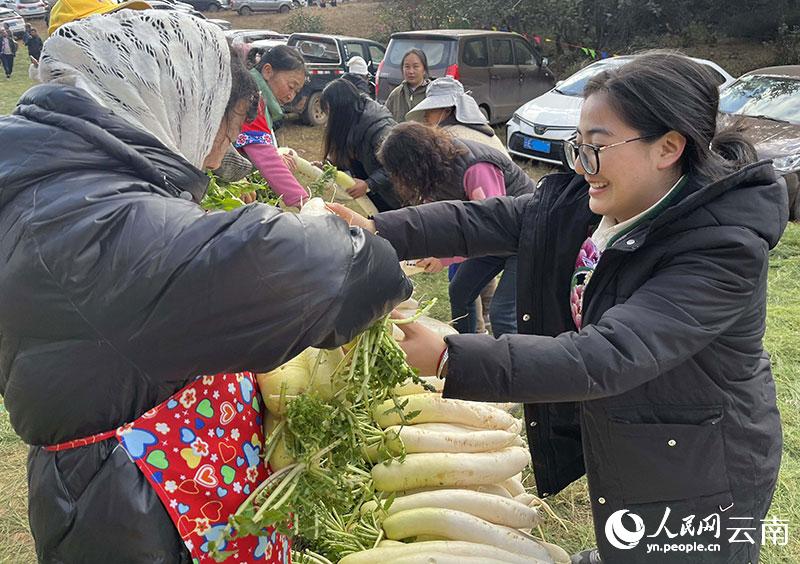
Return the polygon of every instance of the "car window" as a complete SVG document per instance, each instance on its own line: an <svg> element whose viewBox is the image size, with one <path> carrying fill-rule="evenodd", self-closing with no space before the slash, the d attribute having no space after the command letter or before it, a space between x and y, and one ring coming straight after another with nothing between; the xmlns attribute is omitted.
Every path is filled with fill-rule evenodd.
<svg viewBox="0 0 800 564"><path fill-rule="evenodd" d="M369 60L365 52L364 47L361 43L351 42L344 43L345 51L347 55L347 60L354 56L360 56L366 60Z"/></svg>
<svg viewBox="0 0 800 564"><path fill-rule="evenodd" d="M710 72L715 83L718 86L722 85L726 80L726 78L714 68L707 65L704 65L706 69Z"/></svg>
<svg viewBox="0 0 800 564"><path fill-rule="evenodd" d="M369 47L369 51L371 58L372 62L376 65L380 63L383 59L385 53L383 49L378 46L370 45Z"/></svg>
<svg viewBox="0 0 800 564"><path fill-rule="evenodd" d="M512 48L512 43L510 39L491 39L492 59L492 64L497 65L515 65Z"/></svg>
<svg viewBox="0 0 800 564"><path fill-rule="evenodd" d="M429 70L440 69L444 69L455 62L452 55L455 51L456 41L442 40L433 40L406 38L400 39L392 39L390 48L387 54L387 60L390 66L399 68L403 57L411 48L418 48L424 51L428 60L428 64Z"/></svg>
<svg viewBox="0 0 800 564"><path fill-rule="evenodd" d="M566 79L560 84L556 88L559 93L569 96L582 97L586 83L594 76L600 72L615 67L620 66L631 59L614 58L605 60L591 64L578 71Z"/></svg>
<svg viewBox="0 0 800 564"><path fill-rule="evenodd" d="M519 65L534 66L538 65L538 60L532 48L524 41L520 39L515 39L514 44L516 63Z"/></svg>
<svg viewBox="0 0 800 564"><path fill-rule="evenodd" d="M800 125L800 80L787 77L776 77L757 75L751 75L742 78L721 92L719 110L724 113L751 116L764 116L770 119L785 121Z"/></svg>
<svg viewBox="0 0 800 564"><path fill-rule="evenodd" d="M465 43L463 59L465 65L476 67L484 67L489 66L488 50L486 38L470 39Z"/></svg>
<svg viewBox="0 0 800 564"><path fill-rule="evenodd" d="M331 41L305 39L301 39L296 42L295 46L303 56L307 63L339 63L340 59L339 52L335 42Z"/></svg>

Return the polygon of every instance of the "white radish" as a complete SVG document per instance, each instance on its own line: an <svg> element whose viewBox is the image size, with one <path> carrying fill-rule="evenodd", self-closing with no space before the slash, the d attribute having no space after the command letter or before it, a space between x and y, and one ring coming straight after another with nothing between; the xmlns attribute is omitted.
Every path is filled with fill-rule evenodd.
<svg viewBox="0 0 800 564"><path fill-rule="evenodd" d="M395 498L390 506L385 511L388 516L402 511L427 507L448 509L465 512L495 524L502 525L517 529L530 529L538 525L540 520L537 511L514 500L466 489L448 489L419 493ZM377 503L373 501L371 506L377 508Z"/></svg>
<svg viewBox="0 0 800 564"><path fill-rule="evenodd" d="M463 453L497 451L507 446L511 446L517 435L501 430L480 430L469 433L453 433L426 429L416 425L399 426L395 425L387 428L385 433L400 437L407 453L438 452L459 452Z"/></svg>
<svg viewBox="0 0 800 564"><path fill-rule="evenodd" d="M332 350L309 348L306 357L308 363L309 383L309 389L317 394L322 400L326 401L332 398L337 391L341 388L342 384L337 377L337 369L342 363L345 356L344 351L339 347Z"/></svg>
<svg viewBox="0 0 800 564"><path fill-rule="evenodd" d="M257 374L257 380L261 394L268 411L277 414L284 414L287 402L307 390L310 382L310 376L307 357L308 348L298 355L272 371L265 373ZM285 401L281 401L282 394L286 396Z"/></svg>
<svg viewBox="0 0 800 564"><path fill-rule="evenodd" d="M431 541L416 543L402 543L404 546L380 546L376 548L351 554L341 559L338 564L374 564L409 555L432 553L442 553L456 556L475 557L500 559L511 564L540 564L541 561L492 546L473 542L453 541Z"/></svg>
<svg viewBox="0 0 800 564"><path fill-rule="evenodd" d="M272 471L276 471L295 463L295 458L289 453L285 439L285 435L281 432L281 436L276 439L277 442L268 460L265 460L265 464L269 465ZM264 435L266 440L270 439L276 427L282 421L271 413L268 413L264 420Z"/></svg>
<svg viewBox="0 0 800 564"><path fill-rule="evenodd" d="M525 488L521 481L518 477L514 476L514 477L508 479L499 484L503 487L514 497L526 493Z"/></svg>
<svg viewBox="0 0 800 564"><path fill-rule="evenodd" d="M516 419L507 413L480 403L467 401L442 398L435 394L415 394L401 398L403 402L408 402L402 410L407 414L420 411L410 422L415 425L419 423L453 423L472 426L483 429L496 429L505 430L516 424ZM375 409L375 421L383 428L404 423L399 415L392 400L387 400Z"/></svg>
<svg viewBox="0 0 800 564"><path fill-rule="evenodd" d="M385 539L378 543L377 548L381 548L401 546L405 546L408 544L403 542Z"/></svg>
<svg viewBox="0 0 800 564"><path fill-rule="evenodd" d="M427 552L422 554L408 555L390 559L385 564L508 564L509 561L500 559L474 556L457 556L445 553L437 552Z"/></svg>
<svg viewBox="0 0 800 564"><path fill-rule="evenodd" d="M527 492L513 497L515 500L523 504L528 506L535 507L541 504L541 500L536 496Z"/></svg>
<svg viewBox="0 0 800 564"><path fill-rule="evenodd" d="M391 492L429 487L454 487L495 484L517 473L530 463L529 451L520 447L508 447L499 451L480 453L418 453L408 454L402 462L396 461L377 465L372 468L372 476L377 491Z"/></svg>
<svg viewBox="0 0 800 564"><path fill-rule="evenodd" d="M564 549L557 545L543 541L538 541L548 552L556 564L571 564L571 557Z"/></svg>
<svg viewBox="0 0 800 564"><path fill-rule="evenodd" d="M307 217L319 217L333 214L330 210L328 210L323 199L318 197L314 197L307 201L302 207L299 213L300 216Z"/></svg>
<svg viewBox="0 0 800 564"><path fill-rule="evenodd" d="M483 485L475 487L475 491L505 498L509 499L513 499L513 496L509 492L509 491L500 485L496 484L492 484L488 485Z"/></svg>
<svg viewBox="0 0 800 564"><path fill-rule="evenodd" d="M388 539L399 540L423 534L431 534L457 540L476 542L496 547L517 554L539 559L545 562L554 562L548 552L542 545L512 528L496 525L478 517L464 512L437 508L422 508L398 512L383 520L382 527Z"/></svg>

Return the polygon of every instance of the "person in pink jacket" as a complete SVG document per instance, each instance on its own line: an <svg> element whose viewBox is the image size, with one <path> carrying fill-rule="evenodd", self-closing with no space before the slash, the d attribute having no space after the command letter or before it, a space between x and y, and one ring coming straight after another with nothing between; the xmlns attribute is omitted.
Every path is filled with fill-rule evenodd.
<svg viewBox="0 0 800 564"><path fill-rule="evenodd" d="M297 50L284 46L276 46L263 54L250 72L259 87L261 98L256 119L245 123L233 146L247 157L262 175L274 192L281 196L286 205L299 208L310 197L303 186L299 184L292 173L294 162L290 156L282 157L277 150L277 141L274 131L274 118L281 119L283 114L280 106L290 103L302 88L306 79L305 63L302 56Z"/></svg>

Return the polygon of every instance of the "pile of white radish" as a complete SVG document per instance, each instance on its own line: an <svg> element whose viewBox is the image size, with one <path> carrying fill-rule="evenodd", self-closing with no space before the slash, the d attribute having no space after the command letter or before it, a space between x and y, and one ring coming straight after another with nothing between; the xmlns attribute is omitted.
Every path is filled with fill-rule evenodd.
<svg viewBox="0 0 800 564"><path fill-rule="evenodd" d="M405 426L393 400L388 400L375 409L374 419L387 435L387 443L398 442L394 450L406 452L403 460L377 461L375 451L367 453L376 464L372 469L373 484L382 501L367 501L360 512L378 514L386 539L372 549L351 554L340 560L341 564L391 563L460 564L470 562L495 563L546 563L569 564L569 555L560 547L539 541L527 533L541 522L537 509L531 506L539 500L526 492L521 480L521 472L530 463L529 453L520 436L523 423L504 410L490 404L442 398L442 380L428 377L425 381L434 388L433 392L410 382L396 389L405 414L415 414ZM454 333L447 325L436 321L425 323L439 334Z"/></svg>
<svg viewBox="0 0 800 564"><path fill-rule="evenodd" d="M538 541L527 532L540 523L539 513L531 504L537 499L525 491L519 475L530 462L528 450L520 439L521 422L502 409L481 403L441 398L441 380L425 379L438 388L436 392L427 391L417 384L407 384L397 390L406 413L416 413L408 425L401 425L401 417L391 400L376 408L375 419L392 440L401 441L406 453L405 459L378 463L371 469L374 485L384 501L369 501L362 506L361 512L378 514L386 539L372 549L347 555L340 564L393 563L448 563L452 562L515 563L569 563L569 556L559 547Z"/></svg>
<svg viewBox="0 0 800 564"><path fill-rule="evenodd" d="M264 437L271 437L284 422L283 417L286 413L287 404L299 395L308 391L314 391L321 399L329 400L339 388L336 379L336 372L345 357L342 348L330 350L309 348L271 372L257 374L257 381L267 412L264 422ZM267 453L266 461L275 472L296 462L288 451L283 436L279 436L271 453Z"/></svg>

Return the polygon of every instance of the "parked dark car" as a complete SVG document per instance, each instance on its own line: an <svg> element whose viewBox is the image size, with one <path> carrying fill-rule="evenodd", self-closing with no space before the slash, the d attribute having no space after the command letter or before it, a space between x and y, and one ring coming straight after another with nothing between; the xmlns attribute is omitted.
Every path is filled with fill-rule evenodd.
<svg viewBox="0 0 800 564"><path fill-rule="evenodd" d="M446 75L452 76L462 82L466 90L470 91L491 123L497 123L507 120L519 106L551 89L555 83L555 78L547 66L547 62L536 49L521 36L515 33L474 30L431 30L395 33L391 37L384 60L378 71L377 86L377 99L384 102L391 91L403 80L401 65L403 55L412 48L420 48L426 53L431 77L436 78Z"/></svg>
<svg viewBox="0 0 800 564"><path fill-rule="evenodd" d="M302 91L291 105L290 111L299 113L304 123L311 125L323 125L328 117L322 112L319 101L323 88L330 82L340 77L347 72L347 60L356 55L363 57L367 64L371 81L375 79L376 72L385 54L385 47L379 43L366 39L344 36L303 33L296 33L289 36L288 45L297 49L305 58L308 74L308 79Z"/></svg>
<svg viewBox="0 0 800 564"><path fill-rule="evenodd" d="M755 146L760 158L772 159L777 173L785 180L789 195L790 219L800 220L800 65L762 68L746 73L720 94L720 126L732 126L740 130Z"/></svg>

